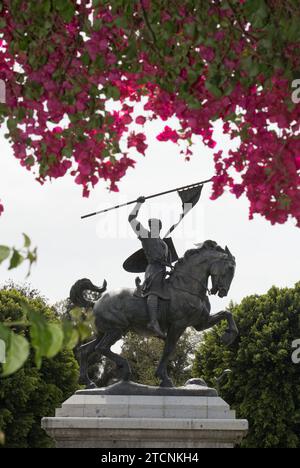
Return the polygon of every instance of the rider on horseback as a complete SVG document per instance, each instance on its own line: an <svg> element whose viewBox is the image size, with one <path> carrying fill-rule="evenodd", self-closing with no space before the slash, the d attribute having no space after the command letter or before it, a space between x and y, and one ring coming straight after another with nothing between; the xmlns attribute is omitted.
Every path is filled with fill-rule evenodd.
<svg viewBox="0 0 300 468"><path fill-rule="evenodd" d="M147 303L150 320L148 327L157 336L164 340L165 336L161 329L158 321L159 303L159 299L167 300L168 298L164 290L166 276L167 274L167 267L172 267L171 262L169 249L167 244L161 239L160 235L162 228L162 222L158 219L149 219L149 230L145 229L137 219L139 213L142 205L146 201L144 197L140 197L137 201L136 205L129 217L129 221L134 231L137 235L142 244L148 263L145 276L145 281L142 287L142 291L143 297L147 298Z"/></svg>

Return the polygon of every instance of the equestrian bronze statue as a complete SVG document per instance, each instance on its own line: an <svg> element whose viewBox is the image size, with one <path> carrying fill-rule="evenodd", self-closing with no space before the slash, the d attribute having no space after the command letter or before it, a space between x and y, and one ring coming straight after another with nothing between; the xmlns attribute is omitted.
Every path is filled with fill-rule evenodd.
<svg viewBox="0 0 300 468"><path fill-rule="evenodd" d="M80 383L89 388L95 387L88 374L88 358L93 352L106 357L115 363L120 372L121 380L130 382L131 374L130 366L126 359L111 350L112 346L129 332L134 332L146 337L155 336L165 341L164 349L156 373L163 387L173 387L172 382L168 374L168 364L179 340L187 328L192 327L200 332L207 330L226 319L228 326L222 338L224 344L231 345L239 334L232 314L227 310L212 315L209 299L209 294L217 295L222 298L227 296L235 273L236 261L228 248L223 249L215 242L209 240L186 252L183 257L179 258L170 235L182 220L199 201L204 183L193 185L177 190L182 202L183 211L178 223L171 227L165 236L161 237L162 223L157 219L150 219L148 230L139 222L138 217L141 207L146 201L146 197L140 197L129 217L129 222L143 247L124 262L124 270L133 273L145 273L145 279L142 285L140 278L136 280L136 289L125 289L120 292L107 293L107 284L105 280L102 287L96 287L89 279L82 279L75 283L71 289L70 296L71 301L75 306L93 309L97 334L94 340L80 347ZM87 298L87 292L98 293L98 300L94 302ZM149 197L147 199L173 192L169 191ZM209 280L211 280L212 287L209 291ZM97 212L84 217L94 216Z"/></svg>
<svg viewBox="0 0 300 468"><path fill-rule="evenodd" d="M231 345L239 334L232 315L229 311L222 311L212 316L208 293L217 295L222 298L228 294L235 272L236 263L234 257L226 246L225 250L212 241L207 241L195 248L187 251L183 257L177 261L169 275L165 280L163 299L159 294L155 294L158 299L158 306L155 310L155 317L152 316L153 311L149 310L149 298L153 293L147 294L147 278L145 286L146 295L135 290L126 289L117 293L106 293L107 285L105 281L102 288L95 287L90 280L84 279L77 282L71 289L70 298L75 306L90 308L92 305L98 337L81 347L80 382L90 388L95 387L88 374L88 358L90 354L96 352L101 356L105 356L116 364L121 373L121 379L129 381L131 377L131 371L128 361L112 351L111 347L119 340L131 331L144 336L157 336L157 330L150 326L152 320L157 320L160 330L165 338L164 350L155 375L160 379L161 386L166 387L173 386L167 370L168 363L181 336L187 328L192 327L200 332L209 329L224 320L228 322L228 328L222 338L222 342L227 345ZM101 296L95 304L85 298L85 291L98 292ZM211 279L212 289L208 289L209 279Z"/></svg>

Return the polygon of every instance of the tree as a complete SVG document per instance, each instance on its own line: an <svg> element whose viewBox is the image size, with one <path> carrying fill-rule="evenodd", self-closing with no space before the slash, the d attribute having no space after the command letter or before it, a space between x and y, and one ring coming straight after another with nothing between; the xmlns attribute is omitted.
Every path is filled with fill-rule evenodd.
<svg viewBox="0 0 300 468"><path fill-rule="evenodd" d="M0 428L5 434L5 447L14 448L43 448L53 446L53 442L41 428L41 417L53 416L55 408L59 407L65 399L71 396L78 387L78 365L71 350L63 350L52 359L44 359L40 370L36 366L34 360L34 354L30 352L30 357L23 368L9 377L0 379ZM47 306L43 299L36 292L26 289L21 292L15 289L0 290L0 323L8 320L17 321L22 317L24 301L33 309L36 310L48 320L57 320L54 311ZM20 336L25 335L24 328L15 327L15 331Z"/></svg>
<svg viewBox="0 0 300 468"><path fill-rule="evenodd" d="M94 316L91 309L87 310L79 308L74 308L70 301L66 301L62 304L58 304L58 311L48 320L36 307L32 307L32 303L24 300L21 305L21 310L18 311L18 318L12 320L10 316L3 319L0 318L0 340L4 342L6 347L6 360L3 364L0 376L6 377L11 375L20 369L30 357L30 346L34 351L34 358L37 368L41 367L43 358L53 358L61 351L65 349L73 350L79 342L85 341L95 333ZM27 297L34 297L36 291L32 291L27 287L22 287L18 287L19 292ZM67 306L65 315L60 315L64 306ZM24 329L24 333L20 334L16 333L18 329Z"/></svg>
<svg viewBox="0 0 300 468"><path fill-rule="evenodd" d="M68 171L83 188L84 195L102 179L109 180L112 191L117 189L117 183L136 162L133 158L132 148L143 155L148 147L143 125L146 121L159 118L164 121L171 117L177 117L180 129L175 130L166 125L157 140L186 144L185 155L188 160L192 152L190 147L194 139L200 139L214 151L216 171L212 198L218 198L227 187L237 198L246 193L250 203L250 217L259 212L273 223L283 223L292 215L300 226L299 157L300 96L299 67L300 12L297 0L214 0L203 2L192 0L117 0L113 1L64 0L2 0L0 15L0 76L6 87L6 102L0 105L0 119L7 122L8 134L16 156L26 169L37 170L40 184L49 178L63 177ZM236 142L228 154L216 148L213 122L219 119L223 122L223 132ZM142 115L134 116L135 104L142 101L144 105ZM112 99L120 104L117 110L111 111L108 106ZM141 131L132 128L131 123L140 125Z"/></svg>
<svg viewBox="0 0 300 468"><path fill-rule="evenodd" d="M156 338L144 338L130 332L125 338L122 347L122 356L129 360L132 368L133 375L132 380L139 383L147 385L158 385L159 381L155 376L155 371L163 351L164 343L160 340ZM199 335L189 329L183 336L179 342L174 357L170 363L170 375L176 386L183 385L191 376L191 365L196 344L199 340Z"/></svg>
<svg viewBox="0 0 300 468"><path fill-rule="evenodd" d="M18 267L22 264L24 260L29 260L29 268L28 275L30 275L31 269L32 264L36 261L37 255L37 251L36 247L33 251L30 251L31 241L29 237L25 234L23 234L24 240L24 247L22 250L18 250L14 247L12 248L5 245L0 245L0 265L7 260L9 260L9 268L10 270ZM5 438L4 433L0 430L0 446L5 444ZM3 207L0 203L0 216L3 211Z"/></svg>
<svg viewBox="0 0 300 468"><path fill-rule="evenodd" d="M249 448L291 448L300 447L300 368L292 362L292 344L295 339L299 338L300 328L299 316L300 312L300 282L292 289L281 289L274 287L266 294L261 296L256 295L245 298L240 305L234 305L230 307L235 317L241 336L229 350L220 345L220 338L224 326L220 326L207 333L204 340L197 351L193 369L194 376L201 376L211 384L215 384L215 378L228 368L232 370L228 380L224 379L221 385L221 394L224 399L237 410L238 417L249 419L250 431L242 446Z"/></svg>

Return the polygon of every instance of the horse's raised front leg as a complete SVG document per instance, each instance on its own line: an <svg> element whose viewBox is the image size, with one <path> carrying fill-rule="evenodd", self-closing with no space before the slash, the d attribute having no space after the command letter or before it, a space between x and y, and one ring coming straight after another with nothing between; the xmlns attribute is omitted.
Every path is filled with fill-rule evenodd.
<svg viewBox="0 0 300 468"><path fill-rule="evenodd" d="M88 388L95 388L96 386L94 382L89 378L88 371L88 359L91 354L95 351L95 348L99 342L101 338L100 337L96 339L83 345L79 348L80 369L80 373L79 384L84 385Z"/></svg>
<svg viewBox="0 0 300 468"><path fill-rule="evenodd" d="M236 339L239 334L239 332L234 319L232 313L228 311L222 311L218 313L209 317L208 324L206 328L204 329L209 329L220 323L221 321L226 320L227 320L228 325L228 329L226 330L224 334L221 338L222 343L226 345L226 346L230 346Z"/></svg>
<svg viewBox="0 0 300 468"><path fill-rule="evenodd" d="M119 329L113 329L105 333L105 334L99 343L96 347L96 351L100 354L105 356L116 364L117 368L121 370L121 380L129 381L131 377L131 370L128 361L124 358L117 354L111 351L111 347L118 341L122 338L123 332Z"/></svg>
<svg viewBox="0 0 300 468"><path fill-rule="evenodd" d="M185 329L181 328L177 328L174 326L172 326L169 331L166 338L164 350L155 375L161 380L161 387L173 387L173 383L168 374L167 367L170 360L176 348L178 342Z"/></svg>

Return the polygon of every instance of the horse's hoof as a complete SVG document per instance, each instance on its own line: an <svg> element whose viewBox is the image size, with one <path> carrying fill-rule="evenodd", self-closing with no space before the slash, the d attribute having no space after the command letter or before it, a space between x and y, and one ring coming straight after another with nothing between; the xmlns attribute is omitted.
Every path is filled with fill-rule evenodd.
<svg viewBox="0 0 300 468"><path fill-rule="evenodd" d="M94 382L90 382L90 383L86 385L86 389L93 389L97 388L97 386Z"/></svg>
<svg viewBox="0 0 300 468"><path fill-rule="evenodd" d="M132 377L131 373L130 375L123 376L121 377L121 381L127 383L131 381Z"/></svg>
<svg viewBox="0 0 300 468"><path fill-rule="evenodd" d="M169 380L162 381L160 385L160 387L165 388L173 388L174 386L174 385L171 379L167 379Z"/></svg>
<svg viewBox="0 0 300 468"><path fill-rule="evenodd" d="M80 377L78 381L79 386L80 385L87 386L88 384L88 380L84 377Z"/></svg>

